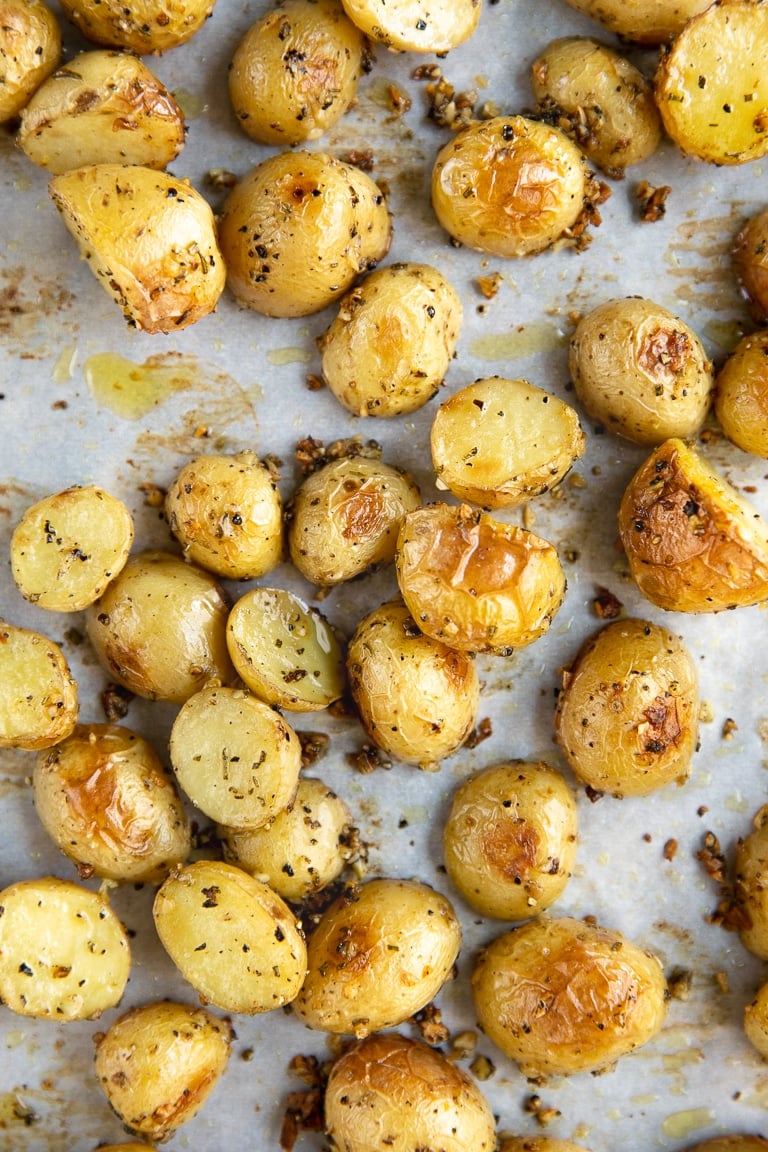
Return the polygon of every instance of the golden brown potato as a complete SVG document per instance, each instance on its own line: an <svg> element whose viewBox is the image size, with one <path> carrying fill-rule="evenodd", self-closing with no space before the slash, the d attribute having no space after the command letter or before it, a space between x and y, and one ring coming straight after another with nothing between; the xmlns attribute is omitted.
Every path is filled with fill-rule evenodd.
<svg viewBox="0 0 768 1152"><path fill-rule="evenodd" d="M3 0L0 9L0 124L6 123L22 110L36 90L59 63L61 52L61 36L58 23L53 13L42 0Z"/></svg>
<svg viewBox="0 0 768 1152"><path fill-rule="evenodd" d="M372 179L359 169L323 153L286 152L263 161L234 186L225 203L219 225L219 239L228 271L228 284L239 302L265 315L275 317L296 317L318 312L349 290L358 275L371 269L389 251L391 224L384 196Z"/></svg>
<svg viewBox="0 0 768 1152"><path fill-rule="evenodd" d="M532 87L539 113L572 136L593 163L614 178L622 177L627 167L645 160L656 151L661 139L661 124L651 87L640 72L624 57L605 45L585 37L568 37L551 42L531 67Z"/></svg>
<svg viewBox="0 0 768 1152"><path fill-rule="evenodd" d="M456 345L463 314L461 300L453 287L438 270L424 264L398 263L371 273L341 301L337 316L317 342L322 354L322 374L333 395L357 416L389 417L419 409L434 395L442 383Z"/></svg>
<svg viewBox="0 0 768 1152"><path fill-rule="evenodd" d="M154 169L163 169L179 154L185 142L185 123L183 113L167 89L137 57L127 53L99 50L81 53L70 60L43 83L23 111L17 142L31 161L53 173L60 173L84 166L104 163L137 164Z"/></svg>
<svg viewBox="0 0 768 1152"><path fill-rule="evenodd" d="M757 332L743 337L717 373L714 408L716 415L726 436L741 449L765 459L768 455L768 332Z"/></svg>
<svg viewBox="0 0 768 1152"><path fill-rule="evenodd" d="M165 513L170 527L188 557L202 567L227 579L240 580L255 579L272 570L281 561L283 550L283 529L282 504L275 474L263 464L252 451L243 451L231 456L212 454L199 456L184 466L166 493Z"/></svg>
<svg viewBox="0 0 768 1152"><path fill-rule="evenodd" d="M348 15L365 34L391 50L443 54L467 40L474 31L480 15L482 0L391 0L386 4L371 0L342 0Z"/></svg>
<svg viewBox="0 0 768 1152"><path fill-rule="evenodd" d="M764 66L768 45L768 23L763 0L729 0L725 3L712 4L689 21L660 60L655 82L657 102L666 132L684 153L720 165L741 164L758 158L768 153L768 78Z"/></svg>
<svg viewBox="0 0 768 1152"><path fill-rule="evenodd" d="M204 1010L169 1001L162 1001L131 1009L96 1038L95 1072L110 1105L129 1132L161 1143L199 1111L227 1065L233 1032L229 1023Z"/></svg>
<svg viewBox="0 0 768 1152"><path fill-rule="evenodd" d="M464 505L458 507L437 503L412 511L404 517L398 538L396 569L401 594L419 628L434 640L463 651L508 655L515 649L527 646L547 631L565 596L566 580L556 551L550 543L526 530L502 522Z"/></svg>
<svg viewBox="0 0 768 1152"><path fill-rule="evenodd" d="M768 984L763 984L758 990L752 1002L745 1006L743 1020L745 1035L763 1057L768 1059Z"/></svg>
<svg viewBox="0 0 768 1152"><path fill-rule="evenodd" d="M111 724L78 725L69 737L37 757L33 774L34 803L40 820L53 841L77 866L82 877L92 873L112 880L140 883L160 883L172 865L184 861L190 850L190 827L171 775L165 770L156 752L143 738L129 729Z"/></svg>
<svg viewBox="0 0 768 1152"><path fill-rule="evenodd" d="M479 678L473 658L421 633L405 605L392 601L369 613L359 624L350 642L347 661L349 684L362 723L372 741L395 759L430 771L438 769L440 760L457 750L465 740L475 724L479 702Z"/></svg>
<svg viewBox="0 0 768 1152"><path fill-rule="evenodd" d="M93 1152L156 1152L153 1146L148 1145L144 1142L136 1142L131 1141L117 1144L99 1144Z"/></svg>
<svg viewBox="0 0 768 1152"><path fill-rule="evenodd" d="M755 324L764 325L768 324L768 208L753 215L740 229L736 237L732 253L732 262L736 277Z"/></svg>
<svg viewBox="0 0 768 1152"><path fill-rule="evenodd" d="M513 761L488 767L472 775L454 793L450 812L443 833L444 861L449 877L466 901L484 916L510 920L524 920L548 908L562 893L570 877L575 859L577 821L576 802L562 775L543 763Z"/></svg>
<svg viewBox="0 0 768 1152"><path fill-rule="evenodd" d="M712 366L700 341L690 327L672 313L651 301L637 297L605 301L587 314L578 324L570 343L569 370L577 395L590 416L612 432L641 444L654 445L674 436L683 437L693 435L703 423L709 407L713 383Z"/></svg>
<svg viewBox="0 0 768 1152"><path fill-rule="evenodd" d="M462 1070L445 1058L440 1051L396 1034L370 1036L354 1045L334 1063L328 1079L324 1097L326 1130L335 1147L350 1152L410 1152L414 1149L439 1149L444 1152L494 1152L496 1145L494 1117L488 1104L475 1082Z"/></svg>
<svg viewBox="0 0 768 1152"><path fill-rule="evenodd" d="M768 959L768 805L763 805L754 816L750 833L738 841L735 859L735 894L741 923L740 938L743 945L752 953L762 959Z"/></svg>
<svg viewBox="0 0 768 1152"><path fill-rule="evenodd" d="M295 1014L309 1027L333 1033L351 1033L359 1038L403 1022L430 1002L449 977L460 947L461 929L449 900L428 886L412 880L374 879L345 893L326 910L309 940L306 978L293 1007Z"/></svg>
<svg viewBox="0 0 768 1152"><path fill-rule="evenodd" d="M10 546L12 575L23 596L40 607L55 611L78 611L93 603L103 592L109 581L118 575L126 563L134 537L132 516L122 501L97 486L76 486L46 497L27 509L14 531Z"/></svg>
<svg viewBox="0 0 768 1152"><path fill-rule="evenodd" d="M584 450L586 443L577 414L569 404L523 380L495 376L481 379L459 390L442 403L435 415L431 431L431 452L439 489L448 489L458 498L492 509L515 506L557 485Z"/></svg>
<svg viewBox="0 0 768 1152"><path fill-rule="evenodd" d="M78 689L62 651L57 644L40 633L14 626L0 619L0 748L16 748L31 750L47 748L68 736L76 725L78 714Z"/></svg>
<svg viewBox="0 0 768 1152"><path fill-rule="evenodd" d="M179 331L214 311L225 284L226 271L217 243L213 214L207 202L187 181L140 165L94 164L54 176L49 185L49 194L97 279L122 309L129 325L150 333Z"/></svg>
<svg viewBox="0 0 768 1152"><path fill-rule="evenodd" d="M249 29L237 46L228 75L230 100L239 123L245 133L260 144L289 145L316 139L333 126L356 99L358 80L368 63L364 36L345 14L339 0L285 0L280 6L267 13Z"/></svg>
<svg viewBox="0 0 768 1152"><path fill-rule="evenodd" d="M632 478L622 500L619 513L619 530L631 572L642 593L657 606L674 611L711 612L758 603L768 599L768 524L689 444L673 438L658 447Z"/></svg>
<svg viewBox="0 0 768 1152"><path fill-rule="evenodd" d="M687 1149L686 1152L765 1152L768 1148L768 1140L759 1135L733 1134L710 1139L697 1144Z"/></svg>
<svg viewBox="0 0 768 1152"><path fill-rule="evenodd" d="M482 951L472 976L472 989L479 1022L488 1037L530 1077L598 1071L650 1040L662 1027L666 1013L667 985L658 958L625 939L622 934L570 918L544 918L531 921L497 938Z"/></svg>
<svg viewBox="0 0 768 1152"><path fill-rule="evenodd" d="M712 0L565 0L570 6L600 22L610 31L627 40L648 45L660 44L672 39L680 33L688 20L693 16L704 11Z"/></svg>
<svg viewBox="0 0 768 1152"><path fill-rule="evenodd" d="M472 248L503 257L520 257L542 251L570 232L583 211L588 179L586 163L578 147L560 130L518 115L474 122L457 132L438 154L432 173L432 203L440 225L456 240Z"/></svg>
<svg viewBox="0 0 768 1152"><path fill-rule="evenodd" d="M506 1136L500 1142L498 1152L587 1152L584 1146L568 1140L544 1136Z"/></svg>
<svg viewBox="0 0 768 1152"><path fill-rule="evenodd" d="M132 0L129 6L122 0L62 0L62 7L66 15L86 39L107 47L127 49L139 55L163 52L189 40L212 14L215 0Z"/></svg>
<svg viewBox="0 0 768 1152"><path fill-rule="evenodd" d="M645 795L671 783L682 784L688 778L698 739L699 694L696 667L684 643L665 628L638 618L611 622L584 643L571 666L563 674L563 686L559 694L555 722L555 735L575 776L596 791L622 796Z"/></svg>

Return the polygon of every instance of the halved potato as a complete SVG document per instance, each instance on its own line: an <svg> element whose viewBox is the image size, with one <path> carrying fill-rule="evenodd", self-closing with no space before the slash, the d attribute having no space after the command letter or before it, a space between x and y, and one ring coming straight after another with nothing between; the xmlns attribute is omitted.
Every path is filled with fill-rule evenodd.
<svg viewBox="0 0 768 1152"><path fill-rule="evenodd" d="M0 124L7 122L19 113L39 86L58 64L61 56L61 35L57 19L49 7L40 0L3 0L0 22Z"/></svg>
<svg viewBox="0 0 768 1152"><path fill-rule="evenodd" d="M565 0L571 7L603 24L607 29L626 40L642 44L654 45L663 43L672 39L681 32L687 21L696 14L704 11L712 0Z"/></svg>
<svg viewBox="0 0 768 1152"><path fill-rule="evenodd" d="M76 724L78 713L78 695L77 686L59 646L42 634L15 626L0 620L0 748L14 747L29 750L47 748L68 736Z"/></svg>
<svg viewBox="0 0 768 1152"><path fill-rule="evenodd" d="M85 38L107 47L124 48L141 55L160 53L187 41L195 34L212 13L215 0L134 0L128 5L122 0L62 0L63 11Z"/></svg>
<svg viewBox="0 0 768 1152"><path fill-rule="evenodd" d="M389 0L388 4L375 0L342 0L345 9L352 20L364 33L392 50L428 53L445 53L467 40L475 29L480 15L482 0Z"/></svg>

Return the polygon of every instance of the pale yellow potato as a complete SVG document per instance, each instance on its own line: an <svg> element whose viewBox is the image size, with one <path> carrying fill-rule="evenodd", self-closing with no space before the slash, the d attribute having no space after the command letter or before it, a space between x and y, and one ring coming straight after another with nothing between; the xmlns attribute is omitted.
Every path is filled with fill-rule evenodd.
<svg viewBox="0 0 768 1152"><path fill-rule="evenodd" d="M615 932L574 919L544 917L530 921L495 939L480 954L472 976L472 990L479 1024L490 1040L519 1065L524 1076L533 1077L600 1071L653 1038L664 1024L667 1002L667 986L659 958Z"/></svg>
<svg viewBox="0 0 768 1152"><path fill-rule="evenodd" d="M366 173L326 154L290 150L264 160L236 184L226 200L219 223L219 240L228 271L228 284L238 301L259 313L274 317L298 317L318 312L345 293L360 274L373 268L387 253L391 238L391 222L383 193Z"/></svg>
<svg viewBox="0 0 768 1152"><path fill-rule="evenodd" d="M537 101L537 110L550 122L565 130L579 145L593 163L614 178L621 178L628 166L642 162L655 152L661 140L661 123L651 87L640 71L624 57L605 45L585 37L568 37L552 41L536 59L531 68L532 91Z"/></svg>
<svg viewBox="0 0 768 1152"><path fill-rule="evenodd" d="M709 409L714 381L713 368L698 337L685 322L653 301L637 297L605 301L580 320L569 345L569 368L576 394L589 415L612 432L640 444L655 445L671 437L690 437L700 428Z"/></svg>
<svg viewBox="0 0 768 1152"><path fill-rule="evenodd" d="M600 22L610 31L627 40L648 45L660 44L672 39L680 33L688 20L707 9L712 0L565 0L570 6Z"/></svg>
<svg viewBox="0 0 768 1152"><path fill-rule="evenodd" d="M0 4L0 124L8 122L22 110L38 87L57 66L61 55L61 35L58 23L53 13L42 0L3 0Z"/></svg>
<svg viewBox="0 0 768 1152"><path fill-rule="evenodd" d="M691 612L712 612L759 603L768 599L768 525L749 503L710 466L692 445L673 437L658 447L630 480L619 509L619 531L632 575L641 591L653 604L669 610Z"/></svg>
<svg viewBox="0 0 768 1152"><path fill-rule="evenodd" d="M713 1138L699 1143L687 1149L686 1152L765 1152L768 1148L768 1140L762 1136L745 1134L733 1134Z"/></svg>
<svg viewBox="0 0 768 1152"><path fill-rule="evenodd" d="M454 393L437 409L431 429L431 452L439 489L448 489L458 498L492 509L518 505L549 490L559 483L585 449L586 441L575 410L557 397L524 380L494 376L480 379Z"/></svg>
<svg viewBox="0 0 768 1152"><path fill-rule="evenodd" d="M660 60L655 82L656 98L666 132L685 154L719 165L741 164L756 159L768 153L768 76L764 67L768 48L768 23L765 4L760 0L728 0L727 3L712 4L689 21Z"/></svg>
<svg viewBox="0 0 768 1152"><path fill-rule="evenodd" d="M234 580L255 579L272 570L283 557L283 510L276 477L252 451L243 451L231 456L215 454L202 455L185 464L168 490L165 501L165 513L170 527L189 559L222 577Z"/></svg>
<svg viewBox="0 0 768 1152"><path fill-rule="evenodd" d="M549 542L522 528L505 523L466 505L455 506L435 502L404 516L397 544L396 571L401 594L419 628L432 639L463 651L506 655L533 642L548 630L563 600L567 582L556 550Z"/></svg>
<svg viewBox="0 0 768 1152"><path fill-rule="evenodd" d="M360 456L332 460L307 477L294 494L288 532L289 557L301 574L312 583L323 586L334 585L361 575L393 560L399 527L404 514L420 505L420 491L408 473L377 460Z"/></svg>
<svg viewBox="0 0 768 1152"><path fill-rule="evenodd" d="M448 899L428 886L418 881L384 878L372 880L345 893L324 912L308 943L307 976L292 1008L300 1020L309 1027L337 1034L354 1034L357 1038L402 1023L430 1002L450 976L461 942L461 927Z"/></svg>
<svg viewBox="0 0 768 1152"><path fill-rule="evenodd" d="M238 600L229 615L227 626L227 644L234 667L246 686L261 699L274 706L297 712L321 711L341 697L346 683L344 646L339 635L319 612L288 591L261 587L253 589Z"/></svg>
<svg viewBox="0 0 768 1152"><path fill-rule="evenodd" d="M98 486L75 486L44 498L27 509L15 529L11 539L10 554L13 577L24 598L43 608L59 612L78 611L93 603L102 593L111 579L118 575L126 563L134 537L133 518L124 503Z"/></svg>
<svg viewBox="0 0 768 1152"><path fill-rule="evenodd" d="M768 323L768 208L756 213L745 222L737 234L731 254L733 269L750 313L756 324L763 326Z"/></svg>
<svg viewBox="0 0 768 1152"><path fill-rule="evenodd" d="M325 1090L324 1105L326 1130L334 1146L348 1152L411 1152L415 1149L438 1149L442 1152L493 1152L496 1148L495 1120L489 1105L475 1081L440 1052L424 1043L395 1034L369 1036L345 1052L332 1066Z"/></svg>
<svg viewBox="0 0 768 1152"><path fill-rule="evenodd" d="M199 1111L227 1066L233 1033L230 1023L201 1008L166 1000L136 1007L119 1017L107 1030L96 1037L95 1073L111 1107L129 1132L157 1142L163 1142Z"/></svg>
<svg viewBox="0 0 768 1152"><path fill-rule="evenodd" d="M357 416L389 417L419 409L438 391L454 353L463 315L461 300L452 285L437 269L424 264L397 263L371 273L340 302L338 314L317 342L322 355L322 374L329 389L344 406Z"/></svg>
<svg viewBox="0 0 768 1152"><path fill-rule="evenodd" d="M350 858L350 836L352 832L352 818L346 803L319 779L303 777L299 781L292 806L277 815L268 827L251 830L239 830L219 826L219 833L226 858L232 863L267 884L284 899L293 902L303 901L338 878Z"/></svg>
<svg viewBox="0 0 768 1152"><path fill-rule="evenodd" d="M218 246L212 210L205 199L187 181L141 165L95 164L54 176L49 185L49 194L97 279L121 308L129 325L150 333L179 331L214 311L225 284L226 271Z"/></svg>
<svg viewBox="0 0 768 1152"><path fill-rule="evenodd" d="M15 748L35 750L49 747L70 734L76 724L78 715L78 689L62 651L56 643L40 633L15 626L0 619L0 748Z"/></svg>
<svg viewBox="0 0 768 1152"><path fill-rule="evenodd" d="M53 173L65 172L82 166L105 163L138 164L154 169L163 169L179 154L185 142L185 123L183 113L167 89L139 58L127 53L98 50L80 53L52 74L36 92L22 113L17 142L31 161Z"/></svg>
<svg viewBox="0 0 768 1152"><path fill-rule="evenodd" d="M0 893L0 999L5 1006L20 1015L67 1022L94 1018L119 1004L130 972L130 950L125 930L104 897L79 885L52 876L13 883Z"/></svg>
<svg viewBox="0 0 768 1152"><path fill-rule="evenodd" d="M714 408L715 414L726 436L741 449L764 459L768 458L768 332L755 332L742 338L721 367L716 377Z"/></svg>
<svg viewBox="0 0 768 1152"><path fill-rule="evenodd" d="M132 692L143 697L182 703L210 680L230 683L236 678L226 647L226 622L230 605L214 576L172 554L159 551L150 551L134 555L98 601L87 608L86 630L100 663L112 678Z"/></svg>
<svg viewBox="0 0 768 1152"><path fill-rule="evenodd" d="M473 122L457 132L438 154L432 172L432 204L440 225L456 240L469 247L501 257L520 257L540 252L570 233L584 209L588 178L586 162L579 148L561 130L518 115Z"/></svg>
<svg viewBox="0 0 768 1152"><path fill-rule="evenodd" d="M525 920L547 908L560 897L571 875L576 855L577 812L575 800L562 775L544 763L514 761L490 766L472 775L456 789L443 833L444 861L448 875L465 900L484 916L509 920Z"/></svg>
<svg viewBox="0 0 768 1152"><path fill-rule="evenodd" d="M66 15L86 39L107 47L127 49L139 55L160 53L188 41L212 14L215 0L132 0L129 6L122 0L62 0L62 7Z"/></svg>
<svg viewBox="0 0 768 1152"><path fill-rule="evenodd" d="M473 657L421 633L404 603L390 602L372 611L360 622L349 644L347 665L350 688L362 724L372 741L394 759L430 771L437 770L442 759L456 751L465 741L476 722L479 705L479 678Z"/></svg>
<svg viewBox="0 0 768 1152"><path fill-rule="evenodd" d="M33 772L33 792L36 811L45 829L56 845L76 864L82 877L94 874L114 880L138 883L160 883L172 865L183 862L189 854L191 837L189 823L172 778L149 743L135 732L115 724L79 724L69 737L38 755Z"/></svg>
<svg viewBox="0 0 768 1152"><path fill-rule="evenodd" d="M388 0L387 4L376 0L341 0L351 20L368 36L392 50L426 53L445 53L467 40L474 31L480 16L482 0Z"/></svg>
<svg viewBox="0 0 768 1152"><path fill-rule="evenodd" d="M138 1142L133 1141L116 1144L99 1144L93 1152L155 1152L154 1146L151 1146L144 1142Z"/></svg>
<svg viewBox="0 0 768 1152"><path fill-rule="evenodd" d="M268 12L247 31L236 48L228 75L230 101L241 128L252 139L262 144L289 145L317 139L335 125L356 99L359 76L370 67L364 35L346 15L339 0L286 0L280 6Z"/></svg>
<svg viewBox="0 0 768 1152"><path fill-rule="evenodd" d="M740 931L741 942L750 952L762 959L768 959L768 805L763 805L753 817L751 831L737 843L734 867L735 882L734 887L737 905L743 925Z"/></svg>
<svg viewBox="0 0 768 1152"><path fill-rule="evenodd" d="M498 1152L587 1152L584 1146L571 1141L554 1137L537 1136L506 1136L500 1142Z"/></svg>
<svg viewBox="0 0 768 1152"><path fill-rule="evenodd" d="M621 796L643 796L671 784L683 785L690 774L692 758L698 744L699 691L695 662L680 638L665 628L644 620L631 618L606 625L582 645L572 665L564 671L555 717L555 735L575 776L596 791Z"/></svg>
<svg viewBox="0 0 768 1152"><path fill-rule="evenodd" d="M768 984L763 984L758 990L752 1002L745 1006L743 1020L744 1030L748 1039L764 1058L768 1058Z"/></svg>
<svg viewBox="0 0 768 1152"><path fill-rule="evenodd" d="M216 822L240 829L258 828L267 824L291 803L296 791L301 763L301 747L297 735L278 712L248 692L212 684L202 689L187 700L178 713L172 728L169 747L170 759L180 786L196 807Z"/></svg>

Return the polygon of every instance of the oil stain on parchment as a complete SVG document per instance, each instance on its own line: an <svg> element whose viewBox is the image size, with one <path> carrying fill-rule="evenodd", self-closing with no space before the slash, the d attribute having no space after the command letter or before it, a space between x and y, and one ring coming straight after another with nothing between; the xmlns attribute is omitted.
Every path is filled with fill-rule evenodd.
<svg viewBox="0 0 768 1152"><path fill-rule="evenodd" d="M62 325L69 334L77 330L77 324L66 316L77 297L55 281L48 281L38 275L30 273L22 266L0 269L0 341L5 349L13 352L23 348L24 358L37 359L51 355L51 340L58 340L56 325Z"/></svg>
<svg viewBox="0 0 768 1152"><path fill-rule="evenodd" d="M744 312L744 305L733 272L730 255L736 233L742 221L738 206L734 205L732 212L725 215L686 221L678 226L668 248L666 260L675 298L686 305L703 311L740 316Z"/></svg>

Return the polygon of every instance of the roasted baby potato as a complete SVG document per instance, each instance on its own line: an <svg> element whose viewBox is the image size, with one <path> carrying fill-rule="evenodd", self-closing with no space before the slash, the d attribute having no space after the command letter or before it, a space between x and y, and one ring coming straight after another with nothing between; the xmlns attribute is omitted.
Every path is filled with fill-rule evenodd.
<svg viewBox="0 0 768 1152"><path fill-rule="evenodd" d="M226 1067L229 1057L233 1032L229 1023L200 1008L166 1000L134 1008L119 1017L107 1031L96 1036L95 1072L110 1105L129 1132L157 1142L164 1141L199 1111Z"/></svg>
<svg viewBox="0 0 768 1152"><path fill-rule="evenodd" d="M333 1065L326 1086L324 1101L325 1127L334 1147L350 1152L371 1152L375 1149L390 1152L410 1152L414 1149L439 1149L444 1152L494 1152L496 1146L495 1123L490 1107L476 1083L438 1050L396 1034L370 1036L351 1047Z"/></svg>
<svg viewBox="0 0 768 1152"><path fill-rule="evenodd" d="M68 736L76 725L78 714L78 690L60 646L42 634L12 625L0 619L0 748L16 748L31 750L47 748Z"/></svg>
<svg viewBox="0 0 768 1152"><path fill-rule="evenodd" d="M336 318L317 342L322 354L322 374L333 395L356 416L389 417L416 410L425 404L438 390L454 353L463 314L461 300L453 287L439 271L425 264L397 263L371 273L341 301Z"/></svg>
<svg viewBox="0 0 768 1152"><path fill-rule="evenodd" d="M31 161L53 173L60 173L84 166L107 163L143 165L152 169L163 169L179 154L185 142L185 123L183 113L167 89L137 57L127 53L98 50L79 54L53 73L39 88L23 111L17 142Z"/></svg>
<svg viewBox="0 0 768 1152"><path fill-rule="evenodd" d="M235 185L225 202L219 225L219 239L227 266L229 287L242 304L271 317L296 317L318 312L345 293L359 274L372 269L390 248L391 224L385 198L373 180L361 170L325 154L291 150L265 160Z"/></svg>
<svg viewBox="0 0 768 1152"><path fill-rule="evenodd" d="M0 892L0 999L7 1008L22 1015L67 1022L94 1018L119 1003L129 976L130 956L128 940L122 925L103 896L79 885L52 877L16 882Z"/></svg>
<svg viewBox="0 0 768 1152"><path fill-rule="evenodd" d="M762 959L768 959L768 805L763 805L754 816L750 833L738 841L735 859L735 882L734 887L737 905L741 920L740 938L743 945L752 953Z"/></svg>
<svg viewBox="0 0 768 1152"><path fill-rule="evenodd" d="M680 33L688 20L708 7L712 0L565 0L570 6L600 22L610 31L626 40L649 45L661 44L672 39Z"/></svg>
<svg viewBox="0 0 768 1152"><path fill-rule="evenodd" d="M400 523L404 514L420 505L420 491L409 475L378 460L360 456L332 460L308 476L294 494L288 530L288 542L291 561L306 579L321 586L334 585L353 578L393 560Z"/></svg>
<svg viewBox="0 0 768 1152"><path fill-rule="evenodd" d="M449 877L466 901L484 916L509 920L524 920L546 909L561 895L570 877L575 859L577 821L576 802L562 775L544 763L513 761L482 769L463 782L454 793L450 813L443 832L444 860Z"/></svg>
<svg viewBox="0 0 768 1152"><path fill-rule="evenodd" d="M587 1152L584 1146L568 1140L544 1136L505 1136L500 1142L498 1152Z"/></svg>
<svg viewBox="0 0 768 1152"><path fill-rule="evenodd" d="M567 582L556 551L551 544L523 528L501 522L466 505L454 506L438 503L409 512L403 519L397 543L396 569L401 595L421 631L434 640L463 651L506 655L533 642L547 631L564 598Z"/></svg>
<svg viewBox="0 0 768 1152"><path fill-rule="evenodd" d="M106 47L127 49L139 55L160 53L188 41L212 14L215 0L163 0L159 3L154 0L132 0L129 6L121 0L62 0L62 7L66 15L86 39Z"/></svg>
<svg viewBox="0 0 768 1152"><path fill-rule="evenodd" d="M764 1058L768 1058L768 984L763 984L757 992L752 1002L745 1007L743 1021L745 1034L749 1040Z"/></svg>
<svg viewBox="0 0 768 1152"><path fill-rule="evenodd" d="M156 1152L153 1146L151 1146L143 1142L124 1142L117 1144L99 1144L94 1152Z"/></svg>
<svg viewBox="0 0 768 1152"><path fill-rule="evenodd" d="M756 332L743 337L717 373L714 406L715 413L726 436L741 449L762 458L768 458L768 332Z"/></svg>
<svg viewBox="0 0 768 1152"><path fill-rule="evenodd" d="M735 1134L711 1138L688 1148L685 1152L765 1152L768 1148L768 1140L758 1135Z"/></svg>
<svg viewBox="0 0 768 1152"><path fill-rule="evenodd" d="M641 444L654 445L674 436L683 437L693 435L703 423L709 407L713 385L713 370L702 344L690 327L672 313L651 301L637 297L605 301L578 322L570 343L569 368L577 396L590 416L612 432Z"/></svg>
<svg viewBox="0 0 768 1152"><path fill-rule="evenodd" d="M28 508L13 533L10 549L12 574L23 596L40 607L55 611L78 611L92 604L125 566L134 537L132 516L122 501L97 486L76 486L51 495Z"/></svg>
<svg viewBox="0 0 768 1152"><path fill-rule="evenodd" d="M432 771L438 769L440 760L456 751L466 739L475 724L479 702L479 679L473 657L423 634L413 620L406 605L392 601L369 613L359 624L349 644L347 664L350 689L362 723L372 741L396 760Z"/></svg>
<svg viewBox="0 0 768 1152"><path fill-rule="evenodd" d="M437 410L431 430L431 452L439 489L448 489L458 498L492 509L517 505L554 487L565 475L587 444L576 411L563 401L522 379L509 379L496 376L478 380L452 394Z"/></svg>
<svg viewBox="0 0 768 1152"><path fill-rule="evenodd" d="M393 3L383 4L374 0L342 0L345 10L354 23L370 38L392 50L428 53L445 53L467 40L476 27L480 14L482 0L397 0Z"/></svg>
<svg viewBox="0 0 768 1152"><path fill-rule="evenodd" d="M574 919L545 917L531 921L497 938L481 952L472 976L472 989L479 1022L487 1036L529 1077L600 1071L651 1039L661 1029L666 1015L667 987L660 960L615 932Z"/></svg>
<svg viewBox="0 0 768 1152"><path fill-rule="evenodd" d="M343 894L324 912L308 943L307 976L292 1009L307 1026L332 1033L351 1033L359 1038L403 1022L431 1001L450 975L459 950L462 931L449 900L428 886L415 881L384 878L369 881Z"/></svg>
<svg viewBox="0 0 768 1152"><path fill-rule="evenodd" d="M230 606L221 587L212 575L183 561L180 557L160 551L150 551L134 555L100 598L86 610L87 633L102 667L119 683L141 697L183 703L211 679L230 684L236 678L226 647L226 622Z"/></svg>
<svg viewBox="0 0 768 1152"><path fill-rule="evenodd" d="M121 308L129 325L150 333L179 331L212 312L225 285L225 268L217 243L213 214L207 202L188 182L140 165L96 164L53 176L48 192L96 277Z"/></svg>
<svg viewBox="0 0 768 1152"><path fill-rule="evenodd" d="M539 113L562 129L578 143L592 163L614 178L623 176L627 167L645 160L656 151L661 139L661 123L651 87L640 72L626 58L607 46L585 37L568 37L551 42L531 67L532 87Z"/></svg>
<svg viewBox="0 0 768 1152"><path fill-rule="evenodd" d="M368 63L365 38L358 27L349 20L338 0L286 0L280 6L267 13L249 29L236 48L228 76L231 104L243 131L260 144L291 145L318 138L334 125L356 99L358 80Z"/></svg>
<svg viewBox="0 0 768 1152"><path fill-rule="evenodd" d="M735 274L751 315L756 324L764 326L768 323L768 209L764 209L747 220L737 234L732 252L732 262Z"/></svg>
<svg viewBox="0 0 768 1152"><path fill-rule="evenodd" d="M768 599L768 524L689 444L673 438L658 447L632 478L622 500L619 513L619 531L631 572L642 593L656 606L674 611L711 612L758 603Z"/></svg>
<svg viewBox="0 0 768 1152"><path fill-rule="evenodd" d="M231 1012L254 1014L271 1010L293 1001L304 978L306 966L306 948L295 917L283 900L267 885L239 868L220 861L199 861L172 871L157 893L152 911L160 940L181 973L201 996L202 1001Z"/></svg>
<svg viewBox="0 0 768 1152"><path fill-rule="evenodd" d="M546 249L572 229L584 209L588 177L585 159L577 146L559 129L517 115L473 122L460 130L439 152L432 171L432 201L439 223L454 239L472 248L501 257L523 257Z"/></svg>
<svg viewBox="0 0 768 1152"><path fill-rule="evenodd" d="M584 643L572 665L563 674L563 686L558 697L555 725L556 737L575 776L596 791L625 796L644 795L672 783L681 784L688 778L698 739L699 694L696 666L684 643L665 628L638 618L611 622Z"/></svg>
<svg viewBox="0 0 768 1152"><path fill-rule="evenodd" d="M94 874L114 880L141 883L160 883L172 865L185 861L191 846L190 826L173 781L150 744L136 733L118 725L106 724L78 725L69 737L38 755L33 772L34 802L39 818L52 840L77 866L82 877Z"/></svg>
<svg viewBox="0 0 768 1152"><path fill-rule="evenodd" d="M35 91L57 66L61 55L61 36L58 23L53 13L42 0L3 0L0 28L0 124L6 123L21 112Z"/></svg>
<svg viewBox="0 0 768 1152"><path fill-rule="evenodd" d="M768 24L763 0L729 0L725 3L714 3L690 19L661 59L655 80L656 98L666 132L684 153L718 165L741 164L758 158L768 153L768 79L764 66L768 45Z"/></svg>

